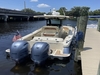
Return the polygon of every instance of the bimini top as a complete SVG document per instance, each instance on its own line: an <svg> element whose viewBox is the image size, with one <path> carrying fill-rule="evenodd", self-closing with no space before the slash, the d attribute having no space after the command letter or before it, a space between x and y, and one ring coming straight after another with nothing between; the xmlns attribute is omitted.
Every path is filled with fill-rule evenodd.
<svg viewBox="0 0 100 75"><path fill-rule="evenodd" d="M55 18L62 19L69 18L69 16L59 15L49 15L43 14L45 15L38 15L33 17L36 18L46 18L44 19Z"/></svg>

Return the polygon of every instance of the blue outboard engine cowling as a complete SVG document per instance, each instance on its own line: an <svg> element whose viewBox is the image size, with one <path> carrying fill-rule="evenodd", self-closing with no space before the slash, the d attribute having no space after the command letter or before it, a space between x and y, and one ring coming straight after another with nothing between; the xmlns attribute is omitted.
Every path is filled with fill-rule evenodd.
<svg viewBox="0 0 100 75"><path fill-rule="evenodd" d="M31 52L31 58L33 62L34 60L34 63L39 65L44 62L46 62L44 61L48 58L49 54L48 56L49 50L49 44L45 42L36 42L33 46Z"/></svg>
<svg viewBox="0 0 100 75"><path fill-rule="evenodd" d="M28 49L29 51L29 46L28 42L21 40L19 41L15 41L12 45L10 51L10 55L12 59L13 60L17 63L20 63L24 61L27 56L29 56L29 52Z"/></svg>

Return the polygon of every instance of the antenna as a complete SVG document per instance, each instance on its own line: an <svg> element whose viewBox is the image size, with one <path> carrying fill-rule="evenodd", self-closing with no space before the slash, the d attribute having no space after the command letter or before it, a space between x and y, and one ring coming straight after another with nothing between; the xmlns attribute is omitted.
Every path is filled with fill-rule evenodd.
<svg viewBox="0 0 100 75"><path fill-rule="evenodd" d="M26 2L24 0L24 7L26 13Z"/></svg>
<svg viewBox="0 0 100 75"><path fill-rule="evenodd" d="M65 17L65 13L63 9L62 10Z"/></svg>
<svg viewBox="0 0 100 75"><path fill-rule="evenodd" d="M51 8L50 11L51 13Z"/></svg>
<svg viewBox="0 0 100 75"><path fill-rule="evenodd" d="M52 10L50 8L50 16L52 14Z"/></svg>

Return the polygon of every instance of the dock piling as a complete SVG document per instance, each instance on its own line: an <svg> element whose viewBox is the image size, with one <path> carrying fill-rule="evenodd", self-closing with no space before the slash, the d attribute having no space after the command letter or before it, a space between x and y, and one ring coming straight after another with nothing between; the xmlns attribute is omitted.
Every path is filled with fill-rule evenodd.
<svg viewBox="0 0 100 75"><path fill-rule="evenodd" d="M87 7L82 7L80 10L80 17L77 18L77 30L78 32L82 32L83 33L83 37L82 40L78 41L77 42L78 49L76 46L75 54L74 61L78 62L78 60L81 60L81 52L83 49L85 36L87 24L88 18L88 14L89 8Z"/></svg>
<svg viewBox="0 0 100 75"><path fill-rule="evenodd" d="M98 24L97 29L100 33L100 18L98 18Z"/></svg>

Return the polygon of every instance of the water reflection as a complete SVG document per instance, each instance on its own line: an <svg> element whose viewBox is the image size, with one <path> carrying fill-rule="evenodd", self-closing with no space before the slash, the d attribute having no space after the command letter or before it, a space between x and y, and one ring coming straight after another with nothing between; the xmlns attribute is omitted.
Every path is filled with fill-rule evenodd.
<svg viewBox="0 0 100 75"><path fill-rule="evenodd" d="M44 67L36 67L32 72L31 70L31 74L34 75L49 75L50 71L49 72L48 68ZM28 74L30 75L30 73Z"/></svg>
<svg viewBox="0 0 100 75"><path fill-rule="evenodd" d="M77 62L74 62L74 67L76 74L77 75L82 75L82 72L81 61Z"/></svg>
<svg viewBox="0 0 100 75"><path fill-rule="evenodd" d="M69 60L61 60L63 61L56 59L53 60L49 59L45 62L47 63L43 66L37 66L35 67L33 62L27 63L29 64L21 65L15 65L10 71L14 73L14 74L21 75L50 75L51 73L51 75L55 73L55 74L58 73L56 74L60 73L58 74L61 75L65 73L68 75L73 74L72 72L67 72L66 72L69 68L69 71L70 71L70 68L66 65L71 61ZM72 67L71 69L73 69Z"/></svg>
<svg viewBox="0 0 100 75"><path fill-rule="evenodd" d="M23 75L27 75L30 70L30 67L29 66L25 66L17 65L13 67L10 71L14 73L14 74Z"/></svg>

